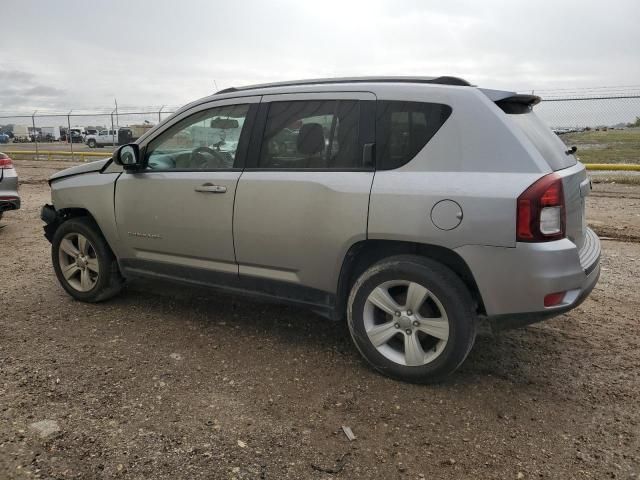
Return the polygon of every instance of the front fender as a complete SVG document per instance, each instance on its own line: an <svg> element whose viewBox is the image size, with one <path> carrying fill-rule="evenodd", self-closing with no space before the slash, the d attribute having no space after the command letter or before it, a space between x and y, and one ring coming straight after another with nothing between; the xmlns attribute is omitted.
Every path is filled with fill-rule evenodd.
<svg viewBox="0 0 640 480"><path fill-rule="evenodd" d="M74 216L75 212L86 212L95 221L115 255L119 256L118 248L120 241L115 221L114 193L115 189L115 182L121 173L106 173L92 172L79 175L70 176L59 179L51 183L52 201L55 217L49 208L44 207L42 212L43 220L53 220L48 226L49 232L54 232L58 225L68 216ZM45 227L45 236L53 233L47 233L47 227Z"/></svg>

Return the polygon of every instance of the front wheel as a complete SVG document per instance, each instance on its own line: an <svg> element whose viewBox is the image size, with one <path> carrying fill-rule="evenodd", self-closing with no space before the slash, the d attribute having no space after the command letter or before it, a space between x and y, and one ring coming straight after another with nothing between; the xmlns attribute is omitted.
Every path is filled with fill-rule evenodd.
<svg viewBox="0 0 640 480"><path fill-rule="evenodd" d="M122 289L124 281L120 274L116 260L107 243L95 223L86 218L76 218L65 221L56 231L52 243L52 259L56 275L63 288L75 299L86 302L97 302L105 300L115 295Z"/></svg>
<svg viewBox="0 0 640 480"><path fill-rule="evenodd" d="M95 140L94 139L90 139L88 143L88 146L91 148L96 148L97 144Z"/></svg>
<svg viewBox="0 0 640 480"><path fill-rule="evenodd" d="M348 301L347 312L348 323L352 338L363 357L378 371L390 377L414 383L431 383L441 380L459 367L466 358L474 343L476 330L476 318L470 293L458 276L444 265L432 260L416 256L399 256L386 259L374 265L362 274L353 287Z"/></svg>

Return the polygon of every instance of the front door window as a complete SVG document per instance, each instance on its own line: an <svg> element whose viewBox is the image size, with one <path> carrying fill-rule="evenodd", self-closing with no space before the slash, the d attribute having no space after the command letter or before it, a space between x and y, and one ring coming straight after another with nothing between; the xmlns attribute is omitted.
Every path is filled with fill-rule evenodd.
<svg viewBox="0 0 640 480"><path fill-rule="evenodd" d="M193 115L178 123L152 141L147 148L147 158L148 168L152 170L213 170L233 168L236 162L236 154L243 125L249 109L249 105L233 105L213 108Z"/></svg>

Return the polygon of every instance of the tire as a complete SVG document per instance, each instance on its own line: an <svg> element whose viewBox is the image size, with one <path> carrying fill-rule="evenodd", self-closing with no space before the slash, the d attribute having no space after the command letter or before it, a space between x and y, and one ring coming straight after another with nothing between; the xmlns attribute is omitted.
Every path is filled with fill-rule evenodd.
<svg viewBox="0 0 640 480"><path fill-rule="evenodd" d="M69 295L78 300L91 303L100 302L108 299L120 292L124 285L124 280L119 271L116 259L96 224L88 218L82 217L68 220L61 224L55 232L52 242L52 260L55 272L59 282ZM81 243L81 236L86 240ZM67 272L67 276L63 273L63 269Z"/></svg>
<svg viewBox="0 0 640 480"><path fill-rule="evenodd" d="M96 148L97 144L95 140L94 139L90 139L88 143L88 146L91 148Z"/></svg>
<svg viewBox="0 0 640 480"><path fill-rule="evenodd" d="M357 348L368 363L377 371L392 378L413 383L434 383L442 380L457 369L465 360L475 341L477 319L471 294L458 276L447 267L431 259L407 255L387 258L373 265L359 277L352 288L347 305L347 317L350 333ZM418 312L409 311L410 305L418 305Z"/></svg>

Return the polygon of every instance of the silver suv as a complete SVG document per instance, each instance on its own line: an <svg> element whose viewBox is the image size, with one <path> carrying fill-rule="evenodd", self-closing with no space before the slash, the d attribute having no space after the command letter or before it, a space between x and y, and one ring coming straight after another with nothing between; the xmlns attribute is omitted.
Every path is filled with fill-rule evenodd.
<svg viewBox="0 0 640 480"><path fill-rule="evenodd" d="M385 77L299 81L227 89L187 105L132 144L122 146L108 159L64 170L50 178L53 205L43 207L46 237L51 241L53 266L63 288L78 301L99 302L119 293L126 279L137 277L167 279L301 305L328 318L347 321L355 345L369 363L385 375L415 383L441 379L461 365L473 345L479 318L486 318L498 327L526 325L575 308L591 292L599 276L600 241L584 223L585 199L591 188L584 167L532 110L539 97L479 88L454 77L421 78Z"/></svg>

